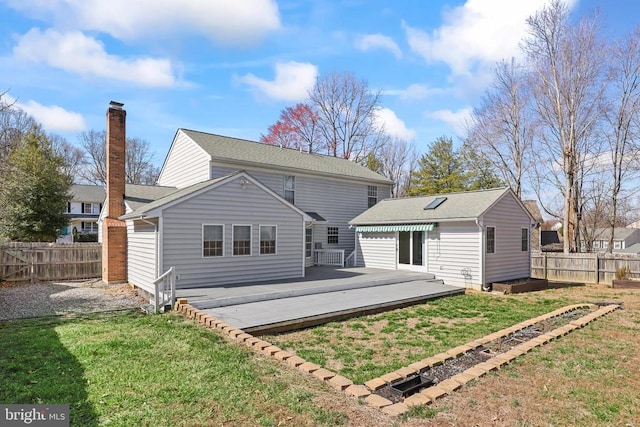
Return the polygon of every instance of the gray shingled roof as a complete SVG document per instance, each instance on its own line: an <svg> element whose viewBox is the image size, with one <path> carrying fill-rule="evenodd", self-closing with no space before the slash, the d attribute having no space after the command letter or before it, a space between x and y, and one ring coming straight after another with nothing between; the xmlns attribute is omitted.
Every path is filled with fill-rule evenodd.
<svg viewBox="0 0 640 427"><path fill-rule="evenodd" d="M416 223L458 219L474 219L479 217L501 197L510 191L507 187L487 190L442 194L437 195L383 200L374 206L353 219L348 223L352 225L383 224ZM429 210L423 209L437 197L447 197L445 201L435 209Z"/></svg>
<svg viewBox="0 0 640 427"><path fill-rule="evenodd" d="M185 129L178 129L189 137L211 156L211 161L230 161L244 165L267 165L271 168L280 168L284 170L298 170L302 172L361 179L372 182L391 184L391 180L355 162L340 158L318 154L311 154L294 149L282 148L276 146L245 140Z"/></svg>
<svg viewBox="0 0 640 427"><path fill-rule="evenodd" d="M617 227L614 230L614 240L625 240L633 234L640 231L640 229L635 228ZM596 228L593 235L596 240L605 240L610 238L611 232L611 228Z"/></svg>
<svg viewBox="0 0 640 427"><path fill-rule="evenodd" d="M167 192L165 195L147 203L138 203L134 209L130 201L126 201L133 210L133 211L122 216L120 219L132 219L137 218L150 211L186 196L215 183L226 179L241 172L234 172L234 173L218 178L197 183L177 190L171 187L156 187L155 189L147 188L131 188L132 192L142 195L146 194L148 196L161 194L164 188ZM152 186L136 186L139 187L154 187ZM126 191L130 190L129 184ZM128 195L124 197L127 199ZM171 189L174 191L169 191Z"/></svg>
<svg viewBox="0 0 640 427"><path fill-rule="evenodd" d="M70 192L72 195L72 200L77 202L98 203L103 203L105 199L105 190L103 186L93 185L75 184L71 186Z"/></svg>
<svg viewBox="0 0 640 427"><path fill-rule="evenodd" d="M146 204L177 191L177 187L160 186L152 185L126 184L125 189L125 203L133 210L135 210Z"/></svg>

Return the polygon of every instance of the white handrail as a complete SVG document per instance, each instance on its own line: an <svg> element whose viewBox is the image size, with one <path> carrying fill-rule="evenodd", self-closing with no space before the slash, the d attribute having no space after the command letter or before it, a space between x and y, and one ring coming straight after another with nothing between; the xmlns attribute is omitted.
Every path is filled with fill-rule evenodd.
<svg viewBox="0 0 640 427"><path fill-rule="evenodd" d="M355 265L355 256L356 250L354 249L347 257L345 260L345 266L350 267L354 267Z"/></svg>
<svg viewBox="0 0 640 427"><path fill-rule="evenodd" d="M168 303L172 306L176 298L175 268L171 267L170 269L153 281L154 287L154 311L156 314L160 313L161 307L164 307Z"/></svg>

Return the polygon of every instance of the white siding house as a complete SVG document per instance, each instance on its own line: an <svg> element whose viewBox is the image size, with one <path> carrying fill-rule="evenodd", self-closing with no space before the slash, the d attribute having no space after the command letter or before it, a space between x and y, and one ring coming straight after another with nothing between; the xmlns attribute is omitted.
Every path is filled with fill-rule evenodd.
<svg viewBox="0 0 640 427"><path fill-rule="evenodd" d="M310 245L313 251L321 249L334 250L344 250L348 256L355 250L354 231L348 226L348 221L378 201L390 197L392 181L354 162L344 159L285 148L185 129L178 129L158 180L159 185L181 188L200 182L225 176L240 170L245 171L267 188L308 214L314 219L309 226ZM313 253L306 260L306 266L313 265Z"/></svg>
<svg viewBox="0 0 640 427"><path fill-rule="evenodd" d="M69 219L69 225L60 231L60 235L57 239L57 243L70 243L74 241L74 233L77 240L86 241L97 241L98 227L97 223L105 196L105 190L102 186L76 184L71 187L72 200L68 204L65 214Z"/></svg>
<svg viewBox="0 0 640 427"><path fill-rule="evenodd" d="M444 194L432 196L384 200L350 221L350 225L355 228L357 241L356 264L362 266L393 269L404 269L431 272L448 284L477 288L496 281L522 278L530 276L530 232L535 222L520 200L507 187L489 190Z"/></svg>
<svg viewBox="0 0 640 427"><path fill-rule="evenodd" d="M304 276L304 239L305 225L313 219L271 191L245 172L236 172L229 175L189 186L175 191L152 202L144 204L121 217L127 223L128 241L128 282L150 292L154 291L152 281L171 266L179 277L177 287L212 286Z"/></svg>

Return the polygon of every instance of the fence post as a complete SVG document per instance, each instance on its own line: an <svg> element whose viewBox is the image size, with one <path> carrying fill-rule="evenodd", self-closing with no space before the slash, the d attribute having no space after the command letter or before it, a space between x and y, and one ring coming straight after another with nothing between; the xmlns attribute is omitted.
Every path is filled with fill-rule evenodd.
<svg viewBox="0 0 640 427"><path fill-rule="evenodd" d="M546 253L542 253L543 263L543 279L547 280L547 255Z"/></svg>
<svg viewBox="0 0 640 427"><path fill-rule="evenodd" d="M594 254L595 258L595 283L596 285L599 284L599 273L600 271L599 258L597 253Z"/></svg>

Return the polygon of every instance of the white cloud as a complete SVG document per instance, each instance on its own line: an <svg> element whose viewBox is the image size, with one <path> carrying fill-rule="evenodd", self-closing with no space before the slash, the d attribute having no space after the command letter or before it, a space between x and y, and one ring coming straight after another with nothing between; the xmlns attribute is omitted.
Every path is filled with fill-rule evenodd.
<svg viewBox="0 0 640 427"><path fill-rule="evenodd" d="M115 38L125 40L156 38L166 38L170 36L194 34L203 35L223 45L239 45L256 43L268 33L281 27L277 3L273 0L245 0L239 1L217 0L108 0L8 0L9 6L32 17L53 22L56 27L98 31L109 34Z"/></svg>
<svg viewBox="0 0 640 427"><path fill-rule="evenodd" d="M277 63L275 66L275 78L271 81L259 78L250 73L243 76L238 77L238 81L249 86L255 91L264 95L272 99L288 101L300 101L306 98L309 90L313 88L319 71L315 65L308 63L301 63L292 61L285 63Z"/></svg>
<svg viewBox="0 0 640 427"><path fill-rule="evenodd" d="M453 75L464 75L472 73L476 67L492 66L501 59L519 56L518 44L526 34L526 19L549 3L549 0L531 0L525 1L503 0L467 0L465 4L447 11L443 17L444 24L430 33L403 23L409 45L413 51L428 61L440 61L446 63L451 69ZM572 7L578 0L567 0L567 6Z"/></svg>
<svg viewBox="0 0 640 427"><path fill-rule="evenodd" d="M402 53L399 47L395 41L391 38L387 36L380 34L370 34L360 37L356 42L356 48L363 51L367 51L371 50L378 49L386 50L392 53L398 59L402 57Z"/></svg>
<svg viewBox="0 0 640 427"><path fill-rule="evenodd" d="M52 132L78 132L87 129L87 125L82 115L79 113L68 111L61 107L56 105L45 106L35 101L30 100L25 103L20 102L7 94L2 97L6 99L7 103L12 104L31 116L43 126L45 130Z"/></svg>
<svg viewBox="0 0 640 427"><path fill-rule="evenodd" d="M387 90L381 92L385 95L398 96L402 100L420 100L425 99L431 96L443 94L451 90L446 89L438 88L432 88L427 85L423 84L410 84L407 88L403 89L399 89Z"/></svg>
<svg viewBox="0 0 640 427"><path fill-rule="evenodd" d="M407 141L412 141L415 137L415 131L407 128L405 123L395 114L395 112L387 108L381 108L376 111L376 119L380 124L384 125L384 130L388 135Z"/></svg>
<svg viewBox="0 0 640 427"><path fill-rule="evenodd" d="M152 87L168 87L176 84L171 62L167 59L142 58L126 59L113 55L109 55L101 42L76 31L62 33L51 29L42 32L34 28L20 38L13 51L17 59L46 64L50 66L87 77L99 77L131 82Z"/></svg>
<svg viewBox="0 0 640 427"><path fill-rule="evenodd" d="M471 117L472 110L471 106L454 111L446 109L427 112L425 113L425 117L439 120L451 126L454 131L457 135L462 135L465 129L465 125Z"/></svg>

